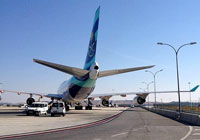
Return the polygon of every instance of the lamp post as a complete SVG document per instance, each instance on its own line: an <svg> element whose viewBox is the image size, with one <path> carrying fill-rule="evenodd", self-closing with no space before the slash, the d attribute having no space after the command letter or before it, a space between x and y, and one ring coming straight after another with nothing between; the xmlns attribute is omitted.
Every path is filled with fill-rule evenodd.
<svg viewBox="0 0 200 140"><path fill-rule="evenodd" d="M180 95L180 91L179 78L178 63L178 53L181 48L188 45L193 45L197 43L195 42L193 42L181 45L177 50L171 45L169 44L159 42L156 44L161 45L163 45L171 47L174 51L176 55L176 64L177 78L178 93L179 110L179 115L181 112L181 108Z"/></svg>
<svg viewBox="0 0 200 140"><path fill-rule="evenodd" d="M144 91L145 93L146 91L146 89L142 88L139 88L139 89Z"/></svg>
<svg viewBox="0 0 200 140"><path fill-rule="evenodd" d="M155 109L156 107L156 103L157 105L156 100L156 82L155 81L157 73L163 71L163 69L160 70L154 73L151 71L146 70L145 72L148 72L152 74L154 79L154 88L155 102Z"/></svg>
<svg viewBox="0 0 200 140"><path fill-rule="evenodd" d="M190 94L190 101L189 105L191 108L191 91ZM192 83L188 82L189 86L189 91L191 89L190 86L190 84Z"/></svg>
<svg viewBox="0 0 200 140"><path fill-rule="evenodd" d="M0 97L0 102L2 98L1 99L1 94ZM0 85L4 84L2 83L0 83ZM2 86L0 86L0 90L2 87Z"/></svg>
<svg viewBox="0 0 200 140"><path fill-rule="evenodd" d="M3 85L3 83L0 83L0 85ZM0 89L2 88L1 86Z"/></svg>
<svg viewBox="0 0 200 140"><path fill-rule="evenodd" d="M143 82L142 83L146 84L147 88L147 92L149 92L149 85L153 83L153 81L149 83ZM148 99L148 109L149 107L149 96L147 97Z"/></svg>

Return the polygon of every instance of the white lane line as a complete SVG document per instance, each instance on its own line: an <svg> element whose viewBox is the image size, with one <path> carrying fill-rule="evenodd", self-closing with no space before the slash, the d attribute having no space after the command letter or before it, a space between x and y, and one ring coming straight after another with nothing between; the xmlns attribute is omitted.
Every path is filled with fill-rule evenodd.
<svg viewBox="0 0 200 140"><path fill-rule="evenodd" d="M200 129L195 129L195 131L200 131Z"/></svg>
<svg viewBox="0 0 200 140"><path fill-rule="evenodd" d="M103 140L100 138L95 138L97 139L93 139L96 140Z"/></svg>
<svg viewBox="0 0 200 140"><path fill-rule="evenodd" d="M182 138L179 140L185 140L191 133L193 129L193 127L191 126L189 126L189 130L187 134Z"/></svg>
<svg viewBox="0 0 200 140"><path fill-rule="evenodd" d="M200 133L193 133L193 135L200 135Z"/></svg>
<svg viewBox="0 0 200 140"><path fill-rule="evenodd" d="M131 130L134 131L132 132L137 131L141 129L145 129L143 128L137 128L139 129L135 129Z"/></svg>
<svg viewBox="0 0 200 140"><path fill-rule="evenodd" d="M119 133L111 136L111 137L115 137L129 133L127 132L122 132L124 133Z"/></svg>

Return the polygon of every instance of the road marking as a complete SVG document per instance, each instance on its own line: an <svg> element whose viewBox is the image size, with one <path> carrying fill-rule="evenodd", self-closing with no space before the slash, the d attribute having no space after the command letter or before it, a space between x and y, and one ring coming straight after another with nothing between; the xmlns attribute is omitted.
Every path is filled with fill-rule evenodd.
<svg viewBox="0 0 200 140"><path fill-rule="evenodd" d="M114 137L126 134L129 132L122 132L124 133L120 133L110 136L113 137Z"/></svg>
<svg viewBox="0 0 200 140"><path fill-rule="evenodd" d="M143 128L137 128L139 129L135 129L131 130L134 131L132 132L137 131L141 129L145 129Z"/></svg>
<svg viewBox="0 0 200 140"><path fill-rule="evenodd" d="M200 133L193 133L193 135L200 135Z"/></svg>
<svg viewBox="0 0 200 140"><path fill-rule="evenodd" d="M193 127L191 126L189 126L189 130L187 134L182 138L179 140L185 140L191 133L193 129Z"/></svg>
<svg viewBox="0 0 200 140"><path fill-rule="evenodd" d="M95 138L97 139L93 139L96 140L103 140L100 138Z"/></svg>
<svg viewBox="0 0 200 140"><path fill-rule="evenodd" d="M195 129L195 131L199 131L200 129Z"/></svg>

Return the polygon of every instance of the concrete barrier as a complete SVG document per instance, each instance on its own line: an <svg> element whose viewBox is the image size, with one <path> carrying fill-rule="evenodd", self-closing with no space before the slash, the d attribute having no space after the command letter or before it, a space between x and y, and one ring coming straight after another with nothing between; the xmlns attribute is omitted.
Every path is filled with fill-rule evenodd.
<svg viewBox="0 0 200 140"><path fill-rule="evenodd" d="M191 124L200 126L200 116L198 114L186 113L181 113L181 115L180 120L184 122L190 123Z"/></svg>
<svg viewBox="0 0 200 140"><path fill-rule="evenodd" d="M156 108L158 109L152 108L141 107L143 108L150 111L161 115L175 120L187 123L194 125L200 126L200 115L196 114L181 112L181 114L179 114L179 112L171 110L162 109Z"/></svg>

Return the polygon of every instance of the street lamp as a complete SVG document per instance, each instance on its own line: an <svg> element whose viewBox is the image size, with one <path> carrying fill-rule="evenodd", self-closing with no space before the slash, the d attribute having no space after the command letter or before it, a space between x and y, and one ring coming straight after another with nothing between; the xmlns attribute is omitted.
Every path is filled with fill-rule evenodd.
<svg viewBox="0 0 200 140"><path fill-rule="evenodd" d="M139 88L139 89L144 91L145 93L146 91L146 89L142 88Z"/></svg>
<svg viewBox="0 0 200 140"><path fill-rule="evenodd" d="M177 75L177 79L178 93L179 108L179 115L181 112L181 106L180 97L180 93L179 78L178 63L178 53L181 48L188 45L192 45L196 44L196 42L192 42L185 44L182 45L176 50L172 45L164 43L159 42L156 44L160 45L163 45L171 47L174 51L176 55L176 65Z"/></svg>
<svg viewBox="0 0 200 140"><path fill-rule="evenodd" d="M190 94L190 101L189 105L191 108L191 91ZM191 89L190 86L190 84L192 83L188 82L189 86L189 91Z"/></svg>
<svg viewBox="0 0 200 140"><path fill-rule="evenodd" d="M149 91L149 85L155 82L153 82L153 81L149 83L143 82L142 83L146 84L147 88L146 87L148 93Z"/></svg>
<svg viewBox="0 0 200 140"><path fill-rule="evenodd" d="M143 82L142 83L146 84L147 88L147 92L149 92L149 85L155 82L153 82L153 81L149 83ZM149 94L147 98L148 98L148 109L149 107Z"/></svg>
<svg viewBox="0 0 200 140"><path fill-rule="evenodd" d="M3 83L0 83L0 85L3 85Z"/></svg>
<svg viewBox="0 0 200 140"><path fill-rule="evenodd" d="M145 72L148 72L152 74L154 79L154 88L155 102L155 108L157 103L156 102L156 85L155 78L157 73L163 71L163 69L160 70L154 73L150 71L146 70Z"/></svg>
<svg viewBox="0 0 200 140"><path fill-rule="evenodd" d="M1 94L0 97L0 102L2 98L1 99ZM2 83L0 83L0 85L4 84ZM0 87L0 88L1 89L3 87Z"/></svg>

